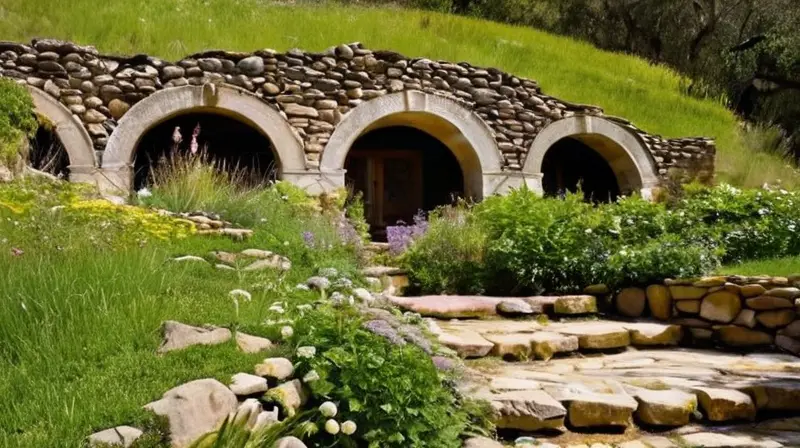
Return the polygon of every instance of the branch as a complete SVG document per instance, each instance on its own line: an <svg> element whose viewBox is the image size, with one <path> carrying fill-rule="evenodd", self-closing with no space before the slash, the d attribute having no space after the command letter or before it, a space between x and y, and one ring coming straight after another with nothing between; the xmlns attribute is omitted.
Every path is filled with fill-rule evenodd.
<svg viewBox="0 0 800 448"><path fill-rule="evenodd" d="M744 41L729 49L730 52L740 52L745 51L754 47L767 38L765 34L761 34L751 37Z"/></svg>

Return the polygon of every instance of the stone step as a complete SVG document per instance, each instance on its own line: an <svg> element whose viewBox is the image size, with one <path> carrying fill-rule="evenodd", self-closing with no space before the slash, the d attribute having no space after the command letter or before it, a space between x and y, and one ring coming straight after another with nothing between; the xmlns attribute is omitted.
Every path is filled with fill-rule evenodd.
<svg viewBox="0 0 800 448"><path fill-rule="evenodd" d="M571 357L553 358L548 361L468 363L467 375L469 385L462 390L468 396L487 399L497 411L496 419L502 418L501 428L533 432L532 427L555 429L554 423L534 412L540 405L552 410L552 399L564 407L563 424L570 429L606 432L610 427L627 428L637 424L645 427L680 428L699 418L710 424L748 422L761 415L800 415L800 364L790 356L778 354L740 355L722 354L709 351L667 347L659 349L630 350L612 354L598 354L584 358ZM538 333L516 332L525 342ZM800 423L794 423L791 428L800 429Z"/></svg>
<svg viewBox="0 0 800 448"><path fill-rule="evenodd" d="M447 319L484 318L490 318L502 315L515 317L524 316L547 315L561 317L570 317L596 314L597 310L596 297L589 295L556 296L516 297L503 297L439 295L403 297L389 295L388 300L401 309L418 313L424 317L430 317Z"/></svg>

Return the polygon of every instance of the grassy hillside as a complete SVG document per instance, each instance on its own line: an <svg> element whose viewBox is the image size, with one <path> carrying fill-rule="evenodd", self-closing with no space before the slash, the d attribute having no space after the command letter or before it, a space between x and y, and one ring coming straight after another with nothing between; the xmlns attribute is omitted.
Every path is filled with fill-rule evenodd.
<svg viewBox="0 0 800 448"><path fill-rule="evenodd" d="M743 186L756 186L781 179L787 186L800 185L800 175L782 158L756 150L760 140L741 136L736 118L718 102L697 100L680 94L680 77L672 71L650 65L642 59L600 51L587 44L533 30L466 18L424 12L393 9L362 9L326 6L287 6L259 0L141 0L136 2L73 0L5 0L0 8L0 39L25 40L35 37L57 37L95 45L104 52L137 53L144 52L175 60L191 52L211 48L246 50L268 47L281 50L296 47L317 51L341 42L361 41L370 48L392 49L408 55L460 61L465 60L478 65L491 66L539 81L546 93L571 101L601 105L610 114L627 117L648 131L670 137L704 135L716 138L719 146L718 167L719 179Z"/></svg>

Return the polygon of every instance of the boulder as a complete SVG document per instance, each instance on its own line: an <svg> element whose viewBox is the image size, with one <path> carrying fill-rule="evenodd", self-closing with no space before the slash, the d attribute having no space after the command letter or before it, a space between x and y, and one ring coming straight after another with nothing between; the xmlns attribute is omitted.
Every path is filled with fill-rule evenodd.
<svg viewBox="0 0 800 448"><path fill-rule="evenodd" d="M293 436L284 437L276 441L272 448L307 448L307 446L299 439Z"/></svg>
<svg viewBox="0 0 800 448"><path fill-rule="evenodd" d="M172 389L165 393L162 399L148 404L144 408L166 418L169 424L172 446L178 448L187 447L201 436L216 429L218 425L237 409L238 404L235 394L228 389L225 385L213 379L202 379L187 383Z"/></svg>
<svg viewBox="0 0 800 448"><path fill-rule="evenodd" d="M709 448L780 448L784 446L780 443L759 437L754 438L747 435L730 435L721 433L703 432L681 436L682 446Z"/></svg>
<svg viewBox="0 0 800 448"><path fill-rule="evenodd" d="M763 285L755 284L748 284L750 285L745 285L741 287L740 292L741 295L746 298L755 297L762 295L767 292Z"/></svg>
<svg viewBox="0 0 800 448"><path fill-rule="evenodd" d="M239 332L237 332L235 337L237 345L242 352L250 354L260 352L269 349L273 346L272 342L268 339L260 337L254 336Z"/></svg>
<svg viewBox="0 0 800 448"><path fill-rule="evenodd" d="M264 400L278 404L282 408L286 415L290 417L294 416L297 412L308 400L308 395L299 380L295 379L294 380L284 383L268 391L264 396Z"/></svg>
<svg viewBox="0 0 800 448"><path fill-rule="evenodd" d="M294 367L291 361L285 358L267 358L261 363L255 366L254 368L256 375L263 377L273 378L281 381L291 377L294 372Z"/></svg>
<svg viewBox="0 0 800 448"><path fill-rule="evenodd" d="M531 306L527 303L521 300L504 300L497 304L497 311L499 314L513 316L534 314L534 311Z"/></svg>
<svg viewBox="0 0 800 448"><path fill-rule="evenodd" d="M786 298L762 295L754 298L749 298L745 300L747 307L757 311L780 309L789 309L794 308L794 301Z"/></svg>
<svg viewBox="0 0 800 448"><path fill-rule="evenodd" d="M525 379L521 379L510 377L493 377L490 381L490 389L494 392L498 392L526 390L534 390L541 389L541 385L538 381Z"/></svg>
<svg viewBox="0 0 800 448"><path fill-rule="evenodd" d="M265 392L269 389L268 384L266 379L262 377L245 373L238 373L232 377L231 383L229 387L234 394L238 396L246 396Z"/></svg>
<svg viewBox="0 0 800 448"><path fill-rule="evenodd" d="M496 426L501 429L514 429L524 431L536 431L546 429L562 429L564 425L564 419L566 412L564 406L547 393L541 390L526 390L522 391L514 391L498 394L485 395L480 397L490 401L494 415L493 419Z"/></svg>
<svg viewBox="0 0 800 448"><path fill-rule="evenodd" d="M756 316L756 320L762 325L768 328L774 329L786 326L795 320L796 314L794 309L780 309L782 310L761 311Z"/></svg>
<svg viewBox="0 0 800 448"><path fill-rule="evenodd" d="M690 394L682 391L673 389L663 390L652 390L642 389L636 392L635 397L639 404L635 414L638 420L649 425L662 426L682 426L688 424L691 416L696 409L697 405L697 398L694 394Z"/></svg>
<svg viewBox="0 0 800 448"><path fill-rule="evenodd" d="M554 303L554 313L560 315L576 315L593 313L597 312L596 298L594 296L586 295L580 295L576 296L563 296L556 299Z"/></svg>
<svg viewBox="0 0 800 448"><path fill-rule="evenodd" d="M697 388L696 391L699 402L708 419L715 422L737 420L753 420L756 415L756 408L753 401L750 396L742 392L736 390L713 388Z"/></svg>
<svg viewBox="0 0 800 448"><path fill-rule="evenodd" d="M669 286L670 296L675 300L697 300L702 298L708 292L708 288L703 288L691 286L679 285Z"/></svg>
<svg viewBox="0 0 800 448"><path fill-rule="evenodd" d="M750 309L742 309L733 322L733 324L750 328L754 328L757 322L755 318L756 312Z"/></svg>
<svg viewBox="0 0 800 448"><path fill-rule="evenodd" d="M533 296L531 297L525 297L520 299L524 301L530 306L534 313L543 314L554 314L554 307L556 300L560 298L556 296Z"/></svg>
<svg viewBox="0 0 800 448"><path fill-rule="evenodd" d="M765 295L774 297L785 298L791 300L793 300L800 297L800 289L793 287L783 287L781 288L774 288L766 291Z"/></svg>
<svg viewBox="0 0 800 448"><path fill-rule="evenodd" d="M704 318L715 322L728 323L732 322L738 314L742 308L741 300L738 295L723 290L707 295L702 302L700 312L700 316Z"/></svg>
<svg viewBox="0 0 800 448"><path fill-rule="evenodd" d="M466 440L463 445L463 448L503 448L504 445L501 443L492 439L485 437L473 437Z"/></svg>
<svg viewBox="0 0 800 448"><path fill-rule="evenodd" d="M551 332L536 332L530 337L531 345L531 352L537 359L548 360L552 358L554 354L572 352L579 350L579 342L577 336L567 335Z"/></svg>
<svg viewBox="0 0 800 448"><path fill-rule="evenodd" d="M289 259L274 253L270 258L257 260L242 269L245 271L260 271L268 269L286 271L291 268L291 263Z"/></svg>
<svg viewBox="0 0 800 448"><path fill-rule="evenodd" d="M646 290L646 294L648 306L653 317L660 320L667 320L671 317L672 307L672 300L670 292L666 286L660 285L649 285Z"/></svg>
<svg viewBox="0 0 800 448"><path fill-rule="evenodd" d="M224 343L231 339L232 335L231 331L227 329L214 327L204 328L190 326L176 321L165 321L162 325L163 341L158 350L159 353L165 353L171 351L184 349L196 345L214 345Z"/></svg>
<svg viewBox="0 0 800 448"><path fill-rule="evenodd" d="M736 347L742 347L764 345L768 345L773 342L773 338L770 334L734 325L727 325L715 329L721 341L728 345Z"/></svg>
<svg viewBox="0 0 800 448"><path fill-rule="evenodd" d="M645 291L640 288L625 288L616 296L616 308L619 313L625 316L632 317L639 317L644 313L646 302L646 296Z"/></svg>
<svg viewBox="0 0 800 448"><path fill-rule="evenodd" d="M649 346L653 345L658 346L673 345L677 345L683 336L682 327L678 325L661 324L653 323L641 323L637 324L625 324L625 328L630 331L631 343L638 346Z"/></svg>
<svg viewBox="0 0 800 448"><path fill-rule="evenodd" d="M678 311L689 314L698 314L700 311L702 301L698 300L682 300L675 302L675 307Z"/></svg>
<svg viewBox="0 0 800 448"><path fill-rule="evenodd" d="M117 446L128 447L132 445L138 438L142 436L143 432L139 429L128 426L118 426L118 427L107 429L90 435L88 439L88 444L90 447L101 446Z"/></svg>

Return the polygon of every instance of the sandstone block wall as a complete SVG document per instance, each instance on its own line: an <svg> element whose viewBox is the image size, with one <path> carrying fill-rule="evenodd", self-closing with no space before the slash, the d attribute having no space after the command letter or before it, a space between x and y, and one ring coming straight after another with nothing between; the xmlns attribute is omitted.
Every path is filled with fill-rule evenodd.
<svg viewBox="0 0 800 448"><path fill-rule="evenodd" d="M252 92L283 115L302 140L308 170L318 168L321 154L342 117L364 102L394 92L413 90L452 98L479 117L492 129L505 171L520 171L537 134L552 122L578 115L604 117L620 125L639 138L651 155L659 176L665 178L672 169L684 170L701 179L710 179L713 173L715 149L714 141L704 138L667 139L644 132L626 120L605 115L599 107L568 102L545 95L536 82L489 68L476 67L464 62L455 63L408 57L389 51L372 51L359 44L341 45L321 53L292 50L282 53L267 49L252 52L206 51L172 62L145 55L121 56L102 54L93 47L43 38L29 44L0 42L0 76L12 78L44 91L65 106L83 123L100 157L111 133L131 106L161 89L210 83L226 83Z"/></svg>
<svg viewBox="0 0 800 448"><path fill-rule="evenodd" d="M627 317L636 318L648 314L657 319L681 325L694 341L710 341L727 346L739 348L774 345L800 356L800 320L797 315L800 308L800 276L790 278L762 276L755 277L737 276L722 276L683 280L668 279L661 284L654 284L644 288L625 288L616 295L614 302L616 312Z"/></svg>

